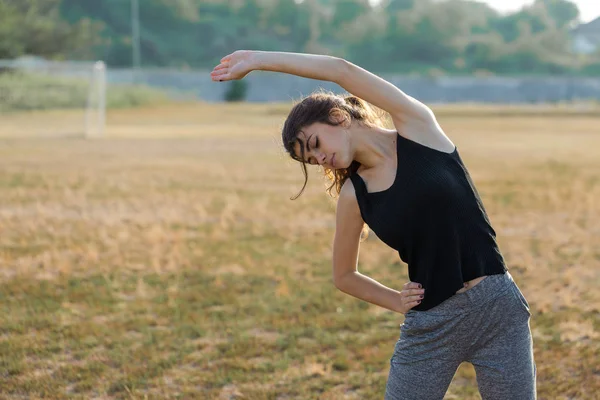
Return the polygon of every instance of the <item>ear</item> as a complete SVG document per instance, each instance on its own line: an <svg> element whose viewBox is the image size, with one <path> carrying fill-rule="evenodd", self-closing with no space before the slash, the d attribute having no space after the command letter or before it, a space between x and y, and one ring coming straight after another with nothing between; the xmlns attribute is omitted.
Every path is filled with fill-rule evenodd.
<svg viewBox="0 0 600 400"><path fill-rule="evenodd" d="M344 128L348 128L350 126L350 122L348 114L344 112L337 108L333 108L330 112L329 114L330 120L334 121L341 124Z"/></svg>

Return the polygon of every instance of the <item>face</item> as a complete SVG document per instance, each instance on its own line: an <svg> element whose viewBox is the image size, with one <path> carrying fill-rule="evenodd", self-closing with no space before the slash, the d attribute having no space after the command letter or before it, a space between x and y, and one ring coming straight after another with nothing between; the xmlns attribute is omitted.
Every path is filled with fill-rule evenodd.
<svg viewBox="0 0 600 400"><path fill-rule="evenodd" d="M349 149L349 132L342 126L333 126L321 123L315 123L302 129L298 136L304 147L304 160L311 165L321 165L330 169L335 169L346 168L352 163L352 158ZM296 143L294 150L299 159L302 157L299 143Z"/></svg>

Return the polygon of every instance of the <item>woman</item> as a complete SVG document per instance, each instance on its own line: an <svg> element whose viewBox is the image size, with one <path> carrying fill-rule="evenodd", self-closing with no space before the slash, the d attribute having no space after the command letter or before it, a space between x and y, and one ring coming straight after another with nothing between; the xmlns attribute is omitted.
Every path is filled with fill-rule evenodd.
<svg viewBox="0 0 600 400"><path fill-rule="evenodd" d="M253 70L276 71L309 78L334 82L352 94L345 97L324 93L314 93L294 106L285 122L282 134L284 146L291 156L302 163L306 183L306 163L322 166L332 180L332 187L338 195L333 253L333 275L335 286L341 291L368 302L404 314L405 319L391 359L385 399L442 399L460 363L464 361L474 364L479 391L483 399L527 400L536 398L536 368L533 356L529 305L508 271L496 241L496 237L478 193L456 147L443 131L429 108L383 79L344 59L320 55L240 50L224 57L211 73L214 82L241 79ZM407 263L410 281L399 291L387 287L356 271L360 238L365 223ZM369 103L387 112L394 124L395 130L385 129Z"/></svg>

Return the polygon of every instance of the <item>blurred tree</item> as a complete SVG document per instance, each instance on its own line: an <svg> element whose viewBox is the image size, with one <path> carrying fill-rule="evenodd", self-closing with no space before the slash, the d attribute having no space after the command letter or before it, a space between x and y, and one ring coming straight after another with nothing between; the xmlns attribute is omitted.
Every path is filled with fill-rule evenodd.
<svg viewBox="0 0 600 400"><path fill-rule="evenodd" d="M568 27L579 20L579 10L576 4L567 0L536 0L534 5L541 5L547 10L548 14L556 24L557 29Z"/></svg>
<svg viewBox="0 0 600 400"><path fill-rule="evenodd" d="M502 36L497 33L488 33L482 34L474 35L464 49L464 58L466 61L466 68L472 70L485 70L492 71L496 70L496 64L503 55L503 49L505 45Z"/></svg>
<svg viewBox="0 0 600 400"><path fill-rule="evenodd" d="M60 0L0 0L0 58L14 58L25 54L57 59L70 58L91 58L94 53L94 47L102 42L97 34L102 27L102 23L92 23L89 18L82 17L70 24L62 18L59 12Z"/></svg>
<svg viewBox="0 0 600 400"><path fill-rule="evenodd" d="M141 53L143 66L213 67L223 55L240 48L320 53L344 57L376 72L407 72L466 73L483 70L493 73L517 73L525 69L531 73L560 73L592 70L597 63L596 55L573 57L570 48L569 28L578 21L579 12L575 4L567 0L535 0L533 4L513 13L502 15L483 3L472 0L384 0L373 6L369 0L142 0L140 4ZM29 53L54 58L103 59L111 66L130 66L132 53L131 32L131 0L0 0L0 57L10 58Z"/></svg>
<svg viewBox="0 0 600 400"><path fill-rule="evenodd" d="M193 4L189 1L177 0L178 6L173 6L173 2L169 0L144 0L140 5L139 13L140 19L140 40L142 65L172 65L180 61L182 55L191 55L188 48L193 45L193 19L197 18L197 13L189 13L183 14ZM74 22L82 15L86 15L95 20L105 21L106 28L101 34L108 39L108 44L100 50L101 55L110 65L123 66L128 66L132 65L131 38L131 5L130 0L104 0L100 2L89 0L61 0L61 12L69 21Z"/></svg>
<svg viewBox="0 0 600 400"><path fill-rule="evenodd" d="M277 38L281 49L290 49L287 51L300 51L305 45L309 39L310 35L310 29L309 24L310 16L310 12L306 4L298 4L293 0L272 0L272 4L267 13L266 19L266 23L270 32Z"/></svg>
<svg viewBox="0 0 600 400"><path fill-rule="evenodd" d="M343 30L347 24L351 23L362 15L371 11L371 8L368 0L339 0L332 3L332 15L329 21L330 22L329 27L335 30L341 29Z"/></svg>
<svg viewBox="0 0 600 400"><path fill-rule="evenodd" d="M416 0L383 0L382 5L388 12L392 12L412 10L415 6Z"/></svg>
<svg viewBox="0 0 600 400"><path fill-rule="evenodd" d="M455 19L449 18L444 8L434 4L429 0L421 0L408 10L406 1L391 1L386 5L392 9L384 8L388 16L387 32L384 38L390 49L391 53L385 59L401 70L420 68L425 65L440 67L448 66L456 53L453 41L460 30L461 21L459 15L453 7L449 7Z"/></svg>
<svg viewBox="0 0 600 400"><path fill-rule="evenodd" d="M386 40L387 30L387 16L384 9L377 8L368 13L363 14L351 23L346 23L347 31L344 33L345 45L343 53L344 57L354 62L359 63L366 69L385 72L394 70L392 59L393 54L390 40Z"/></svg>

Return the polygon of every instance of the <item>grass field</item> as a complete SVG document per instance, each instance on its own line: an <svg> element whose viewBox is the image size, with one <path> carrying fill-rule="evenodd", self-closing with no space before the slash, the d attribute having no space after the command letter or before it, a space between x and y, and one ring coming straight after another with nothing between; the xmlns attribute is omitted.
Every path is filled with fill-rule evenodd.
<svg viewBox="0 0 600 400"><path fill-rule="evenodd" d="M359 301L334 289L330 275L335 203L324 194L325 183L313 167L307 192L296 201L289 200L303 185L301 170L279 147L279 131L290 105L214 105L198 104L109 111L106 139L34 137L38 129L48 132L80 114L56 112L3 115L0 121L0 373L0 397L8 399L62 398L103 399L381 399L395 342L404 316ZM435 108L440 122L459 149L483 199L510 270L531 306L539 399L595 399L600 389L600 108L455 106ZM360 271L397 290L407 281L407 268L373 233L361 246ZM473 366L462 364L449 389L446 399L479 399Z"/></svg>

